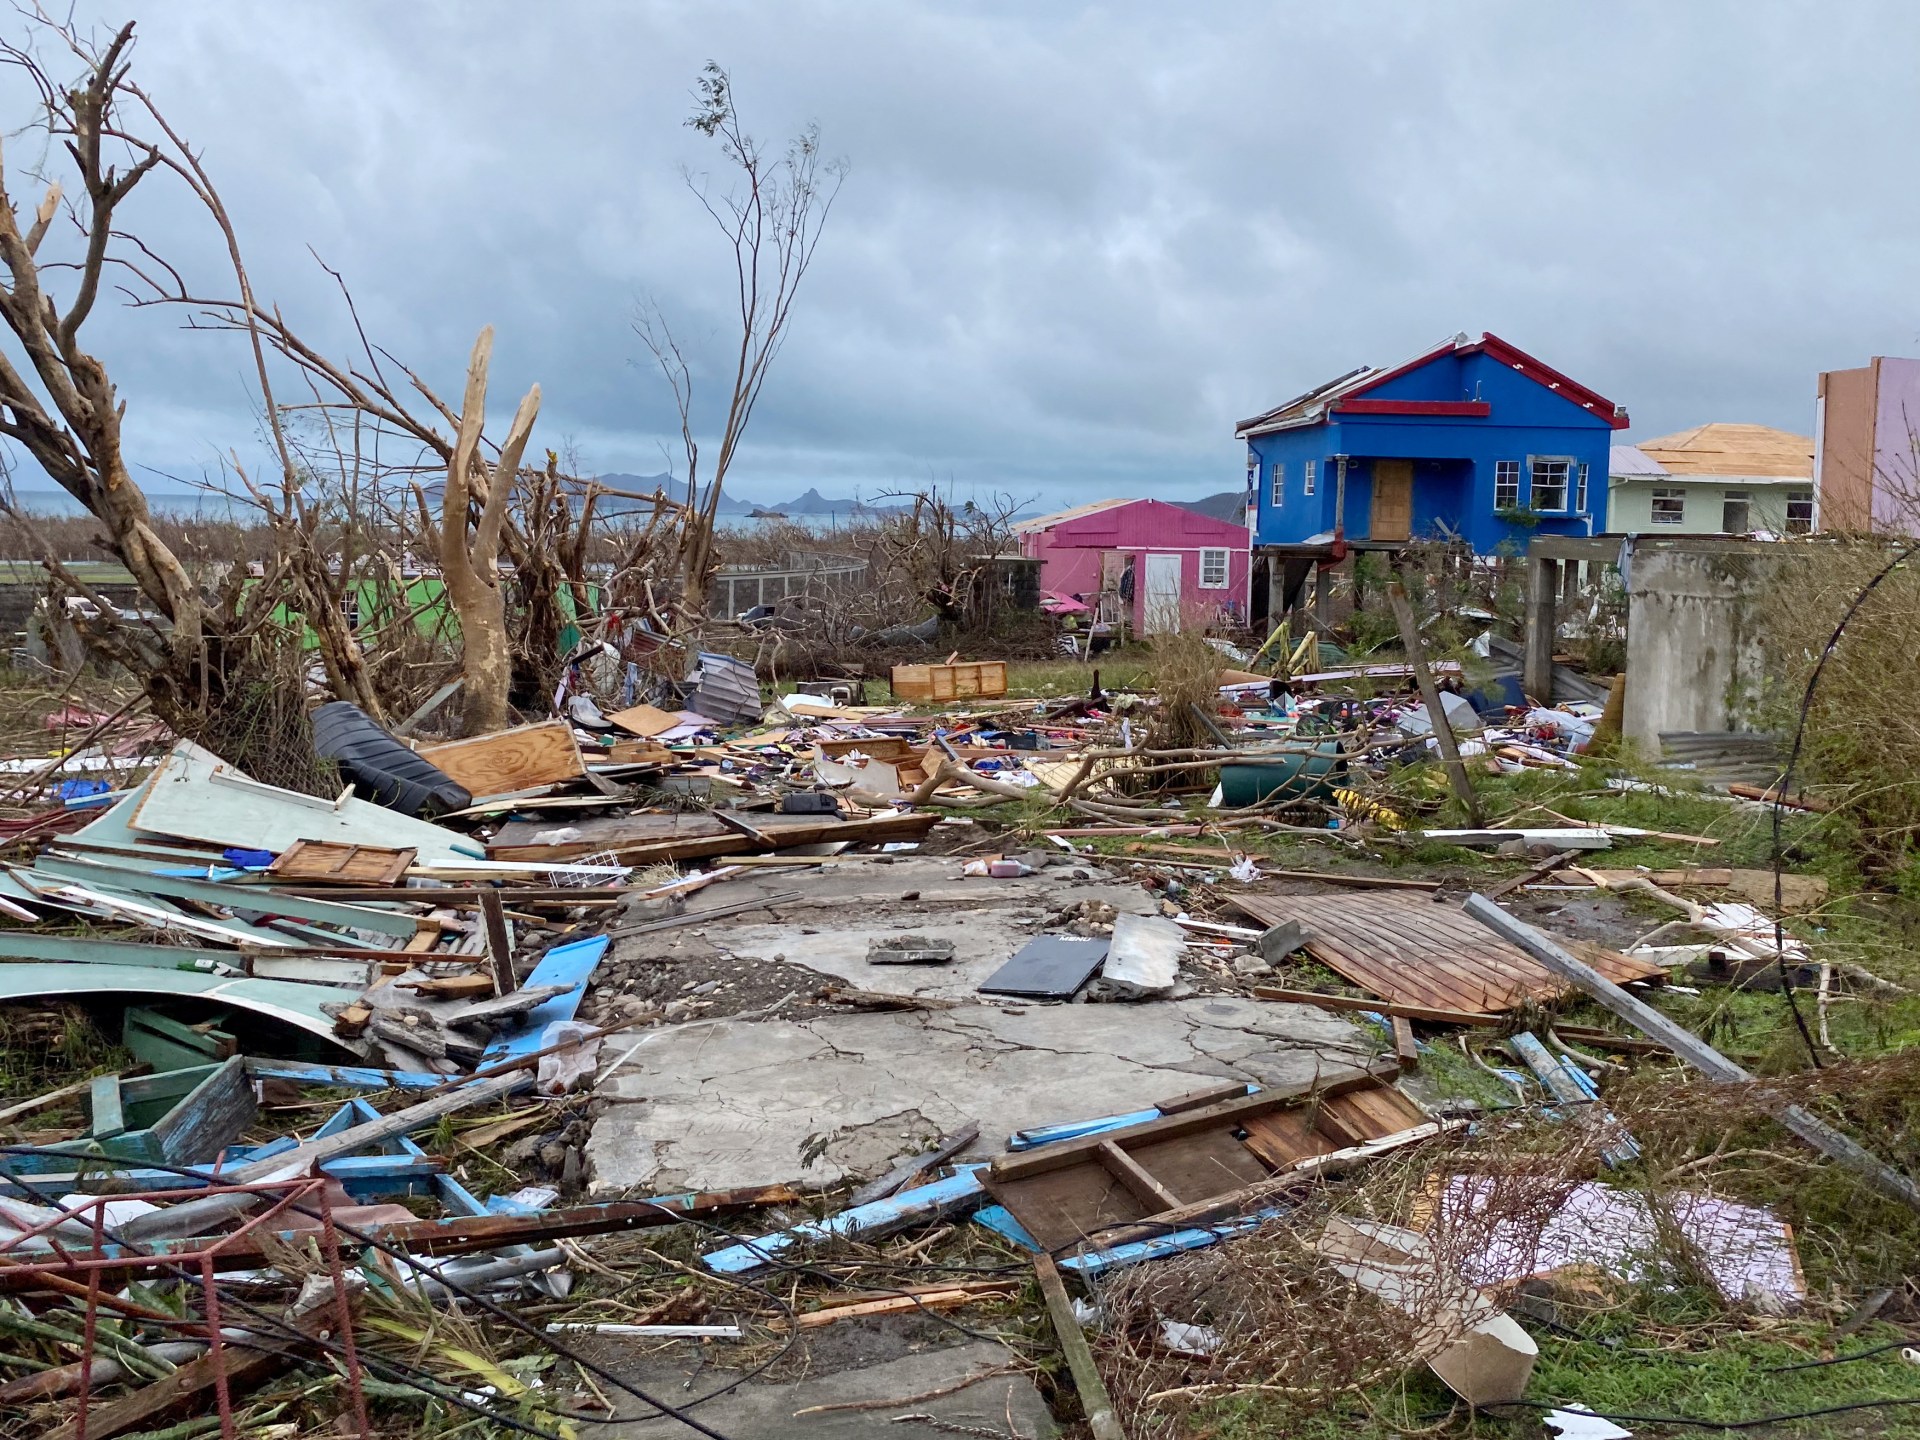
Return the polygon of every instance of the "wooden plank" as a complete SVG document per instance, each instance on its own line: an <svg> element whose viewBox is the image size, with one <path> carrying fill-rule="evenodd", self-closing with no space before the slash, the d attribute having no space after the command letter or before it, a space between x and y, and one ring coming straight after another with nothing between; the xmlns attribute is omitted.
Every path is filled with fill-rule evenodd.
<svg viewBox="0 0 1920 1440"><path fill-rule="evenodd" d="M1155 1107L1163 1116L1182 1113L1248 1094L1246 1082L1233 1081L1192 1091L1158 1103Z"/></svg>
<svg viewBox="0 0 1920 1440"><path fill-rule="evenodd" d="M1255 1153L1235 1135L1235 1127L1224 1125L1213 1130L1129 1147L1126 1153L1182 1204L1262 1179L1268 1171Z"/></svg>
<svg viewBox="0 0 1920 1440"><path fill-rule="evenodd" d="M418 753L478 799L583 778L587 769L569 722L555 720L421 748Z"/></svg>
<svg viewBox="0 0 1920 1440"><path fill-rule="evenodd" d="M1149 1208L1171 1208L1181 1203L1180 1198L1164 1187L1135 1160L1111 1139L1106 1139L1099 1144L1096 1152L1103 1166Z"/></svg>
<svg viewBox="0 0 1920 1440"><path fill-rule="evenodd" d="M258 1116L258 1109L243 1057L235 1056L223 1063L147 1131L158 1153L152 1158L173 1166L212 1163L226 1147L237 1142Z"/></svg>
<svg viewBox="0 0 1920 1440"><path fill-rule="evenodd" d="M296 882L310 885L396 887L402 884L418 850L300 839L278 856L265 872L277 882ZM356 898L385 898L377 896Z"/></svg>
<svg viewBox="0 0 1920 1440"><path fill-rule="evenodd" d="M1035 1257L1035 1270L1051 1321L1079 1395L1088 1426L1095 1440L1126 1440L1125 1432L1115 1412L1052 1255L1043 1253Z"/></svg>
<svg viewBox="0 0 1920 1440"><path fill-rule="evenodd" d="M1184 1114L1165 1117L1123 1129L998 1157L990 1165L994 1180L1020 1179L1085 1162L1100 1145L1112 1139L1128 1146L1204 1131L1228 1119L1236 1120L1303 1100L1312 1095L1331 1096L1359 1087L1392 1080L1399 1072L1396 1063L1378 1060L1367 1068L1336 1071L1315 1080L1274 1087Z"/></svg>
<svg viewBox="0 0 1920 1440"><path fill-rule="evenodd" d="M512 992L517 985L513 963L513 947L500 891L489 889L481 892L480 902L489 966L495 992L502 997Z"/></svg>
<svg viewBox="0 0 1920 1440"><path fill-rule="evenodd" d="M1465 911L1524 949L1558 975L1564 977L1609 1010L1661 1042L1700 1072L1721 1083L1751 1082L1752 1075L1693 1034L1625 990L1542 933L1477 894L1465 901ZM1775 1103L1769 1111L1784 1127L1833 1160L1863 1176L1876 1190L1920 1211L1920 1186L1799 1105Z"/></svg>
<svg viewBox="0 0 1920 1440"><path fill-rule="evenodd" d="M1419 1062L1417 1042L1410 1021L1404 1016L1394 1015L1390 1020L1396 1058L1404 1070L1416 1068Z"/></svg>
<svg viewBox="0 0 1920 1440"><path fill-rule="evenodd" d="M1284 1171L1306 1158L1330 1152L1336 1147L1315 1128L1313 1118L1302 1108L1276 1110L1244 1121L1247 1147L1274 1169Z"/></svg>

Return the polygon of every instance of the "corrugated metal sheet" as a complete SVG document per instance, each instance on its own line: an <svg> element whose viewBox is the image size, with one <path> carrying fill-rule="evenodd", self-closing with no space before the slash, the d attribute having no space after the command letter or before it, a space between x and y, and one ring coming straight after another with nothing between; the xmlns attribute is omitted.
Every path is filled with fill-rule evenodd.
<svg viewBox="0 0 1920 1440"><path fill-rule="evenodd" d="M1609 473L1610 477L1638 477L1659 478L1667 476L1670 472L1637 446L1629 445L1613 445L1610 450Z"/></svg>

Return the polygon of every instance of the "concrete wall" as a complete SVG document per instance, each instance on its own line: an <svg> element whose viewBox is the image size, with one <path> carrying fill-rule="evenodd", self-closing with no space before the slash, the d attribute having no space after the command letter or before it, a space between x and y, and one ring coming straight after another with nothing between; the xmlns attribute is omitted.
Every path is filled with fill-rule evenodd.
<svg viewBox="0 0 1920 1440"><path fill-rule="evenodd" d="M1657 750L1659 733L1677 731L1737 731L1751 728L1748 711L1763 676L1763 663L1754 628L1752 602L1758 580L1765 580L1765 556L1645 550L1632 553L1625 568L1628 600L1627 685L1623 725L1625 736L1650 752Z"/></svg>
<svg viewBox="0 0 1920 1440"><path fill-rule="evenodd" d="M1867 529L1872 503L1876 373L1872 366L1821 374L1816 395L1818 408L1816 474L1820 500L1820 529L1857 532Z"/></svg>
<svg viewBox="0 0 1920 1440"><path fill-rule="evenodd" d="M1655 536L1722 533L1725 494L1730 490L1749 496L1749 530L1766 530L1776 534L1785 533L1788 492L1811 492L1812 483L1772 484L1688 480L1680 478L1637 478L1612 480L1605 529L1615 533L1643 533ZM1653 491L1657 488L1679 488L1685 492L1684 521L1681 525L1654 524L1652 514Z"/></svg>
<svg viewBox="0 0 1920 1440"><path fill-rule="evenodd" d="M1920 531L1920 360L1892 357L1876 357L1872 364L1875 373L1874 462L1872 517L1875 529L1910 534Z"/></svg>

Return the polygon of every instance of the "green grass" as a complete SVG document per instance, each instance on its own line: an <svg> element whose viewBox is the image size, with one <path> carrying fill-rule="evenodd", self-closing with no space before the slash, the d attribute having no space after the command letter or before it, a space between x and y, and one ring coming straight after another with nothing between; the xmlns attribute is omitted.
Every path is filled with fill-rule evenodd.
<svg viewBox="0 0 1920 1440"><path fill-rule="evenodd" d="M1898 1350L1840 1365L1788 1372L1776 1368L1816 1358L1826 1326L1810 1323L1789 1324L1765 1338L1715 1327L1678 1352L1664 1348L1665 1335L1637 1333L1630 1324L1601 1322L1578 1337L1528 1323L1541 1351L1527 1393L1531 1408L1474 1416L1423 1367L1333 1412L1300 1418L1256 1396L1219 1402L1194 1412L1185 1433L1214 1440L1261 1440L1282 1434L1305 1440L1394 1440L1424 1426L1442 1438L1472 1435L1529 1440L1554 1435L1539 1420L1547 1408L1579 1403L1603 1415L1671 1417L1737 1423L1890 1398L1914 1403L1789 1420L1746 1433L1793 1440L1832 1440L1859 1435L1890 1437L1920 1436L1920 1367L1901 1359ZM1893 1328L1879 1325L1851 1339L1840 1353L1855 1354L1901 1338ZM1629 1419L1623 1425L1642 1438L1717 1433ZM1651 1297L1647 1309L1675 1310L1673 1297Z"/></svg>

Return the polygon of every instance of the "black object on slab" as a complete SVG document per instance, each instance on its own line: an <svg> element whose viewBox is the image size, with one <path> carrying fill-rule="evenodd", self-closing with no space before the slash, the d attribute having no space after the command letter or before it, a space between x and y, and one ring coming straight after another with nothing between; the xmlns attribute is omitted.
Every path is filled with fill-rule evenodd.
<svg viewBox="0 0 1920 1440"><path fill-rule="evenodd" d="M1070 999L1104 962L1109 944L1106 938L1044 935L1029 941L1004 965L978 987L980 993L1039 999Z"/></svg>

